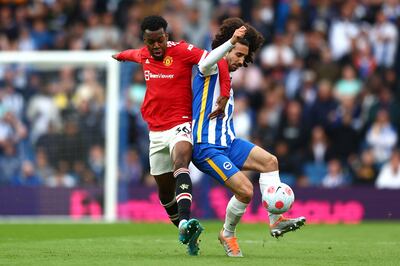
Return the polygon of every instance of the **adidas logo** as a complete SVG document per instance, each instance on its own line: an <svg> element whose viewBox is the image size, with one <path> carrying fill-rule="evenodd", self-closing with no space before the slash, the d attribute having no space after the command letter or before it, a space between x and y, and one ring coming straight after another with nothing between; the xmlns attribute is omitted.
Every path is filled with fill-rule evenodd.
<svg viewBox="0 0 400 266"><path fill-rule="evenodd" d="M145 62L146 64L150 64L149 60L147 58Z"/></svg>

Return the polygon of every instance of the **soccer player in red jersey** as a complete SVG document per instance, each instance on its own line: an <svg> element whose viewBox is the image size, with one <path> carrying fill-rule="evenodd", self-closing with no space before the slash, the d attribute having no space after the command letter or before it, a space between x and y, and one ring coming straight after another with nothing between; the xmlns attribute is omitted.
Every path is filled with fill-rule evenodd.
<svg viewBox="0 0 400 266"><path fill-rule="evenodd" d="M192 185L188 168L192 154L191 122L192 118L192 94L191 85L192 67L206 57L207 52L183 41L177 43L168 41L167 26L165 19L159 16L151 16L144 18L141 26L145 46L139 49L132 49L121 52L112 56L115 60L124 61L131 61L142 64L147 87L145 97L141 109L142 116L149 126L150 148L150 171L157 183L160 201L168 214L170 219L179 229L179 241L188 245L188 251L190 255L198 255L198 237L203 229L197 219L190 219L190 211L192 196ZM239 38L232 37L231 41L234 45Z"/></svg>

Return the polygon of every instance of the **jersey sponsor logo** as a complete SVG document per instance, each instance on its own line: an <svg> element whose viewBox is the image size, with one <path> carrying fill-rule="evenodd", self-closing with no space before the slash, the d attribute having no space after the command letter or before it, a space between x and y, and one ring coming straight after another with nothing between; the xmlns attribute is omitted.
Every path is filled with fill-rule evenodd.
<svg viewBox="0 0 400 266"><path fill-rule="evenodd" d="M230 170L232 168L232 164L229 162L224 162L223 167L225 168L223 169Z"/></svg>
<svg viewBox="0 0 400 266"><path fill-rule="evenodd" d="M166 56L163 61L163 64L168 67L169 66L171 66L173 62L173 58L169 56Z"/></svg>
<svg viewBox="0 0 400 266"><path fill-rule="evenodd" d="M160 73L158 74L152 73L148 70L145 70L144 73L145 80L147 81L151 79L172 79L174 78L174 74L164 74Z"/></svg>

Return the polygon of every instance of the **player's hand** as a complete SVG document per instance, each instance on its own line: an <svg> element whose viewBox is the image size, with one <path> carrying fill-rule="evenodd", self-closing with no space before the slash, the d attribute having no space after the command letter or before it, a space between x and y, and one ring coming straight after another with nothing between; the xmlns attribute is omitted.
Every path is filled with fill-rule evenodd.
<svg viewBox="0 0 400 266"><path fill-rule="evenodd" d="M209 119L213 119L219 116L224 117L225 115L225 107L229 99L229 98L224 96L220 96L217 100L216 104L216 108L208 117Z"/></svg>
<svg viewBox="0 0 400 266"><path fill-rule="evenodd" d="M113 56L112 54L112 58L118 61L122 61L117 58L117 56L119 54L114 54Z"/></svg>
<svg viewBox="0 0 400 266"><path fill-rule="evenodd" d="M241 26L240 28L236 29L231 39L231 43L234 45L235 44L245 36L247 30L245 26Z"/></svg>

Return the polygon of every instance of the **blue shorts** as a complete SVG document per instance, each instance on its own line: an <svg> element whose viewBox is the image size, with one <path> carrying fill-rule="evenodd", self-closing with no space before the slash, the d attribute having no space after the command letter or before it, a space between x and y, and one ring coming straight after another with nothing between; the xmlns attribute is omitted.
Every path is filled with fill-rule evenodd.
<svg viewBox="0 0 400 266"><path fill-rule="evenodd" d="M219 182L223 184L232 176L241 170L248 156L255 145L245 140L239 138L235 138L229 147L214 146L210 144L198 144L194 143L194 146L192 160L196 167L203 172L215 178Z"/></svg>

